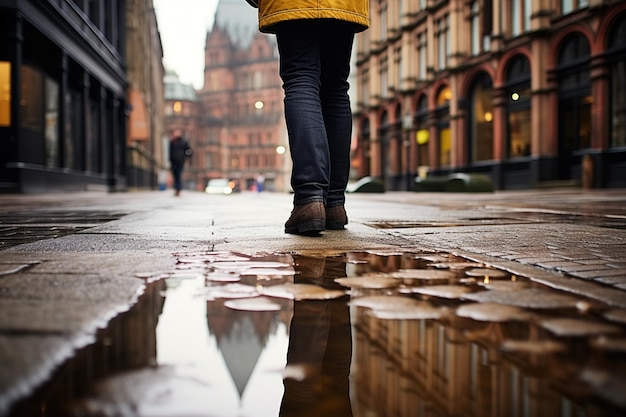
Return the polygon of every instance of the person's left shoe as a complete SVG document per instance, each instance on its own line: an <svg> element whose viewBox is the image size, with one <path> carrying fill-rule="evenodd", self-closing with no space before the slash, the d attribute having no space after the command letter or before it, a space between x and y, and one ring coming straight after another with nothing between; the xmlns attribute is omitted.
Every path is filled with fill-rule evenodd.
<svg viewBox="0 0 626 417"><path fill-rule="evenodd" d="M295 206L288 221L285 224L285 233L291 234L311 236L316 236L326 229L326 213L324 205L322 201L316 202L318 201Z"/></svg>

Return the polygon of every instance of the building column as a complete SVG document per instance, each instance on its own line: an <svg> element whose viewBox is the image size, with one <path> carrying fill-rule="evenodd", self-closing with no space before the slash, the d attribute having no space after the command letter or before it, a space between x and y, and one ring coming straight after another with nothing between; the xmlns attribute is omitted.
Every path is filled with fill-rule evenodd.
<svg viewBox="0 0 626 417"><path fill-rule="evenodd" d="M68 58L65 51L61 51L59 82L59 95L58 99L59 103L58 122L57 128L58 132L59 158L59 163L60 167L68 168L67 164L66 145L66 136L67 138L66 123L67 112L66 105L66 96L68 92Z"/></svg>
<svg viewBox="0 0 626 417"><path fill-rule="evenodd" d="M90 92L91 84L90 77L86 70L83 69L83 76L82 107L83 111L82 118L82 131L80 142L79 140L80 145L81 165L83 170L90 172L94 172L93 162L91 159L93 145L91 135L91 126L94 121L90 119Z"/></svg>
<svg viewBox="0 0 626 417"><path fill-rule="evenodd" d="M494 88L493 111L493 126L494 142L493 157L496 162L493 168L493 179L496 189L505 189L504 169L503 165L508 156L508 145L507 129L508 125L507 102L506 88Z"/></svg>
<svg viewBox="0 0 626 417"><path fill-rule="evenodd" d="M96 145L100 155L98 159L98 172L108 177L111 167L110 168L111 157L110 148L111 142L110 137L107 133L107 92L105 87L101 83L98 89L98 135L96 139Z"/></svg>
<svg viewBox="0 0 626 417"><path fill-rule="evenodd" d="M555 74L551 73L547 63L550 52L550 43L548 37L535 37L531 46L531 155L532 159L530 172L531 180L529 186L535 186L541 181L548 178L554 178L556 170L554 163L558 156L558 81Z"/></svg>
<svg viewBox="0 0 626 417"><path fill-rule="evenodd" d="M604 56L594 56L591 60L591 94L593 98L591 114L591 154L584 157L582 164L583 172L583 186L596 188L605 186L608 179L607 168L607 162L605 157L610 145L609 141L611 117L610 94L610 71L609 64ZM623 92L618 93L614 91L614 94L623 94Z"/></svg>

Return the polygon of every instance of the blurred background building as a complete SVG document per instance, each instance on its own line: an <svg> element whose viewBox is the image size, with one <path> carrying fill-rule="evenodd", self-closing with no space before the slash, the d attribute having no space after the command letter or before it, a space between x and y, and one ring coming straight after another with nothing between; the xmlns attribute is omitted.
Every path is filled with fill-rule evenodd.
<svg viewBox="0 0 626 417"><path fill-rule="evenodd" d="M242 0L219 0L213 26L206 34L204 84L201 90L196 91L171 77L166 83L166 101L167 129L181 128L195 151L191 163L183 174L187 188L203 190L210 178L226 178L235 180L241 190L255 189L258 185L258 180L262 178L263 188L268 190L285 191L289 189L290 161L283 115L282 86L278 72L278 59L274 36L262 34L258 31L256 10Z"/></svg>
<svg viewBox="0 0 626 417"><path fill-rule="evenodd" d="M372 28L357 37L357 100L356 107L357 144L353 160L357 177L369 175L382 178L388 190L410 190L416 174L441 175L458 172L488 174L498 189L517 189L556 184L595 187L626 187L626 2L617 0L448 0L370 0Z"/></svg>
<svg viewBox="0 0 626 417"><path fill-rule="evenodd" d="M519 189L545 186L626 187L626 2L617 0L370 0L371 28L357 36L351 92L355 116L352 180L367 176L382 178L387 190L412 190L416 175L440 176L458 172L487 174L498 189ZM184 173L185 188L201 190L211 178L237 179L240 189L253 189L262 177L266 189L289 191L290 162L275 37L258 33L256 10L240 0L219 0L213 25L206 35L204 84L200 91L180 82L175 73L164 73L162 47L152 0L0 0L0 192L30 192L62 190L152 188L168 185L168 130L181 127L195 152Z"/></svg>
<svg viewBox="0 0 626 417"><path fill-rule="evenodd" d="M151 0L0 0L0 192L29 192L99 188L110 190L123 190L129 185L151 185L155 165L161 164L161 155L153 140L161 135L163 70L160 42ZM127 157L128 147L140 152L131 151Z"/></svg>

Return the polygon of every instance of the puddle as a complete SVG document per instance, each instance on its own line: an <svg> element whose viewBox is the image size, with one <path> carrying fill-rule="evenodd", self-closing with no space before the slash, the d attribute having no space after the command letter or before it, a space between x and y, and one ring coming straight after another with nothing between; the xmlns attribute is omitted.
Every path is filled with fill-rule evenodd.
<svg viewBox="0 0 626 417"><path fill-rule="evenodd" d="M176 270L138 274L147 283L147 290L132 310L114 319L95 341L58 369L50 381L12 409L11 416L251 416L392 416L431 417L500 415L509 416L540 415L577 416L622 416L626 410L623 394L626 389L626 313L595 302L538 285L531 280L445 253L386 252L376 251L317 258L288 254L258 254L254 256L225 252L178 253Z"/></svg>

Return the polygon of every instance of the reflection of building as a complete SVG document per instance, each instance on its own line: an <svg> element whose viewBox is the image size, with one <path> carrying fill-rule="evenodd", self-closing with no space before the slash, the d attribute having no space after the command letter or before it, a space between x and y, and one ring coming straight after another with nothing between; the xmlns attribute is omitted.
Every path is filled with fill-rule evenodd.
<svg viewBox="0 0 626 417"><path fill-rule="evenodd" d="M622 1L592 0L438 1L371 0L371 29L358 36L357 55L358 102L356 107L358 142L355 158L360 176L371 175L384 178L388 189L409 189L419 166L426 166L430 175L454 172L477 172L489 175L499 189L528 188L555 181L570 183L586 182L595 187L622 187L626 185L626 101L622 92L626 90L626 4Z"/></svg>
<svg viewBox="0 0 626 417"><path fill-rule="evenodd" d="M162 74L151 78L149 72L159 73L161 53L151 0L83 0L39 1L26 0L14 2L0 2L0 191L19 192L32 192L56 190L82 190L95 187L111 190L124 189L127 185L127 149L128 119L141 125L136 140L150 143L145 135L157 132L160 112L154 111L158 104L159 89L153 85L161 83ZM154 160L150 146L144 146L146 155L138 160ZM136 54L127 58L126 50L138 50L137 45L141 45L142 57ZM135 71L134 58L142 58L143 71ZM138 107L145 111L144 117L137 121Z"/></svg>
<svg viewBox="0 0 626 417"><path fill-rule="evenodd" d="M238 391L239 399L243 396L247 384L265 347L270 336L276 333L280 324L288 322L292 312L291 302L280 302L284 308L280 311L258 312L233 310L224 306L223 300L207 302L207 323L211 334L215 336L220 351L223 357L229 372Z"/></svg>
<svg viewBox="0 0 626 417"><path fill-rule="evenodd" d="M226 177L239 180L240 189L249 189L255 185L255 179L261 174L265 179L265 189L282 191L288 189L289 167L288 154L281 153L288 144L284 125L281 82L278 73L278 61L274 37L258 32L256 11L244 2L237 0L220 0L216 13L214 26L206 36L204 83L203 89L195 92L197 100L167 100L168 128L178 125L183 128L194 149L194 159L184 176L186 183L193 182L200 190L210 178ZM184 111L177 113L173 106L181 102ZM189 107L189 114L184 113L185 106ZM186 126L193 126L191 133Z"/></svg>
<svg viewBox="0 0 626 417"><path fill-rule="evenodd" d="M509 356L500 349L503 340L518 339L542 342L546 340L536 325L521 322L485 323L456 319L449 324L433 320L379 320L361 311L353 311L353 322L356 330L353 366L357 373L352 375L353 393L352 399L355 415L386 415L414 417L453 416L576 415L600 415L593 402L579 396L582 383L571 375L572 363L546 352ZM580 352L580 363L592 362L588 354Z"/></svg>

